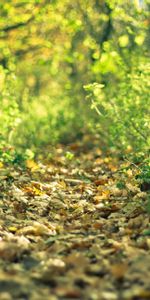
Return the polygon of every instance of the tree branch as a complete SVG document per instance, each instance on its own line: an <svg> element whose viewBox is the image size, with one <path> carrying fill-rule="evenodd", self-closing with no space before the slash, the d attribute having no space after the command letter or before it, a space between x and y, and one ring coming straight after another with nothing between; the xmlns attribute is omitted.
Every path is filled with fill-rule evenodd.
<svg viewBox="0 0 150 300"><path fill-rule="evenodd" d="M87 13L82 7L80 3L80 1L78 1L78 6L81 13L83 17L84 21L84 22L87 26L89 33L94 38L96 42L100 47L100 48L102 47L104 42L108 40L112 30L113 29L111 15L112 10L107 3L105 3L105 7L107 11L108 20L105 27L104 27L102 31L101 35L100 37L100 33L95 32L95 30L94 26L91 21Z"/></svg>
<svg viewBox="0 0 150 300"><path fill-rule="evenodd" d="M27 25L28 24L34 19L34 16L33 16L25 22L21 22L11 25L9 25L0 29L0 32L10 32L11 31Z"/></svg>

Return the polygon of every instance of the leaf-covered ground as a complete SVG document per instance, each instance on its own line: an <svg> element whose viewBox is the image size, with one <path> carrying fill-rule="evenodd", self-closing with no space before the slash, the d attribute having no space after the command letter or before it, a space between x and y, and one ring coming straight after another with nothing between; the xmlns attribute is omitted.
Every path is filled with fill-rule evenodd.
<svg viewBox="0 0 150 300"><path fill-rule="evenodd" d="M73 299L90 300L139 300L150 299L150 241L149 216L146 207L146 193L141 191L134 177L140 171L128 162L109 155L103 155L97 144L90 148L78 142L66 147L59 145L54 149L48 148L40 154L36 162L32 160L27 161L27 168L5 166L1 164L0 175L0 188L1 192L0 205L0 300L20 299L41 300Z"/></svg>

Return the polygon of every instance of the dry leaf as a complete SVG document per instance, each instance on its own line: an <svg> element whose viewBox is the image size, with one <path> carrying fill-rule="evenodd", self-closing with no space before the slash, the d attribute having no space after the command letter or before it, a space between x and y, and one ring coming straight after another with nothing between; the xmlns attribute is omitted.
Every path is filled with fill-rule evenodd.
<svg viewBox="0 0 150 300"><path fill-rule="evenodd" d="M125 263L118 263L116 264L112 266L111 266L110 270L111 268L111 272L116 279L122 279L127 271L128 267L129 266Z"/></svg>
<svg viewBox="0 0 150 300"><path fill-rule="evenodd" d="M33 222L33 225L27 226L23 228L18 230L17 233L17 234L22 235L31 235L40 236L51 235L55 235L56 233L55 227L54 226L49 224L49 227L38 222Z"/></svg>
<svg viewBox="0 0 150 300"><path fill-rule="evenodd" d="M27 168L31 170L31 172L37 171L39 168L38 164L34 161L32 160L27 160L26 163Z"/></svg>

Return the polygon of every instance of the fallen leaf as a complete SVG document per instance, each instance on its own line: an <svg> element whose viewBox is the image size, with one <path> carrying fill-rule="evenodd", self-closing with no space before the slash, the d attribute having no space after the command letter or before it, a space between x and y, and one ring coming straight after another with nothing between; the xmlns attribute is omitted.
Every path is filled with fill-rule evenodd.
<svg viewBox="0 0 150 300"><path fill-rule="evenodd" d="M27 160L26 163L27 168L31 170L31 172L34 172L38 170L39 168L38 164L34 161L32 160Z"/></svg>
<svg viewBox="0 0 150 300"><path fill-rule="evenodd" d="M55 227L54 226L49 224L49 227L38 222L33 222L33 225L27 226L18 230L17 233L17 234L22 235L29 235L42 236L55 235L56 233Z"/></svg>
<svg viewBox="0 0 150 300"><path fill-rule="evenodd" d="M125 263L119 263L112 265L110 268L111 272L116 279L118 279L118 280L123 278L128 268L128 265Z"/></svg>

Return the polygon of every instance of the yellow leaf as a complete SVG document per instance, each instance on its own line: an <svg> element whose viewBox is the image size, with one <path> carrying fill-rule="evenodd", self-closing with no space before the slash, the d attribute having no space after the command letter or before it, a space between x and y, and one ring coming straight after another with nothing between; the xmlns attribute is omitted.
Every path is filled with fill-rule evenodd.
<svg viewBox="0 0 150 300"><path fill-rule="evenodd" d="M38 168L39 170L39 167L37 163L35 161L31 160L27 160L26 163L27 168L28 168L33 172L37 170Z"/></svg>
<svg viewBox="0 0 150 300"><path fill-rule="evenodd" d="M23 191L29 195L30 196L39 196L44 194L44 192L43 192L39 189L38 189L33 186L27 186L23 188Z"/></svg>
<svg viewBox="0 0 150 300"><path fill-rule="evenodd" d="M0 162L0 168L4 168L2 167L4 166L2 162Z"/></svg>
<svg viewBox="0 0 150 300"><path fill-rule="evenodd" d="M11 232L15 232L14 233L18 230L17 229L15 226L11 226L7 229Z"/></svg>
<svg viewBox="0 0 150 300"><path fill-rule="evenodd" d="M98 203L102 200L108 200L110 197L110 191L108 190L103 190L105 191L100 191L100 193L98 192L94 198L94 202L97 204Z"/></svg>
<svg viewBox="0 0 150 300"><path fill-rule="evenodd" d="M19 229L17 233L21 235L34 235L34 236L55 235L56 233L55 226L54 226L51 224L50 223L48 228L46 225L45 225L35 221L34 220L33 225L31 225L27 226L20 229Z"/></svg>
<svg viewBox="0 0 150 300"><path fill-rule="evenodd" d="M61 189L66 189L67 187L66 183L64 182L66 181L61 180L58 182Z"/></svg>

